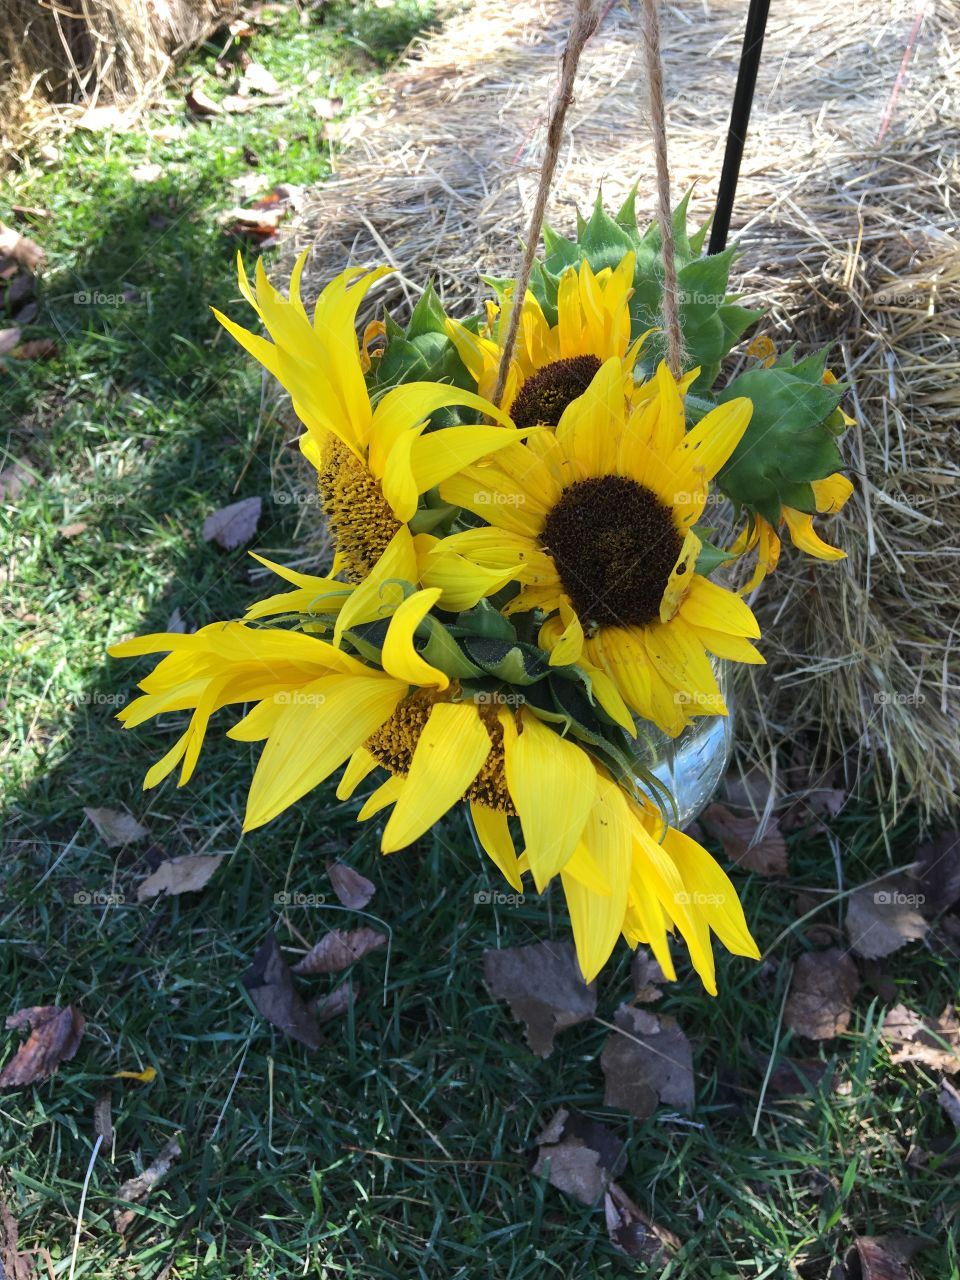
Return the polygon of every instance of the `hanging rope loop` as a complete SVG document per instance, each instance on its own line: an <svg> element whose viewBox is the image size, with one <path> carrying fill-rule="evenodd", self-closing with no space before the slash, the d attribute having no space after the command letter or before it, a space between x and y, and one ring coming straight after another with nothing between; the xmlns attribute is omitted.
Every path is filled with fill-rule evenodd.
<svg viewBox="0 0 960 1280"><path fill-rule="evenodd" d="M666 337L666 358L668 367L675 378L681 377L683 362L683 347L668 164L666 126L658 4L656 0L644 0L644 35L648 76L649 108L656 167L657 193L657 218L661 237L663 268L662 312Z"/></svg>
<svg viewBox="0 0 960 1280"><path fill-rule="evenodd" d="M577 69L584 48L599 24L601 13L597 0L574 0L574 10L569 36L562 56L560 82L549 116L545 149L534 206L527 234L526 243L514 286L509 321L492 402L500 406L516 343L522 310L545 215L546 204L559 156L565 119L572 100Z"/></svg>

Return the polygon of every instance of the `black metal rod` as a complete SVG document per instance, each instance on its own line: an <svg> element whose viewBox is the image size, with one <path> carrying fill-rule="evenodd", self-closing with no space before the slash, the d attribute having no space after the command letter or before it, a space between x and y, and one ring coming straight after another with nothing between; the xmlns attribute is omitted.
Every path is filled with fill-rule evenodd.
<svg viewBox="0 0 960 1280"><path fill-rule="evenodd" d="M770 4L770 0L750 0L733 103L708 252L712 254L722 251L726 246L734 201L749 121Z"/></svg>

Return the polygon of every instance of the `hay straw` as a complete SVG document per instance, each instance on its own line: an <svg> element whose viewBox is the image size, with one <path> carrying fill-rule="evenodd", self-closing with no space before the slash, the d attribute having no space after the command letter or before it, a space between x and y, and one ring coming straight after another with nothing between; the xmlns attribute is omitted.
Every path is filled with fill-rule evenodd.
<svg viewBox="0 0 960 1280"><path fill-rule="evenodd" d="M236 9L237 0L0 0L0 163L13 157L29 142L56 130L67 130L99 107L117 107L128 121L136 117L153 98L173 64L184 51L202 40Z"/></svg>
<svg viewBox="0 0 960 1280"><path fill-rule="evenodd" d="M795 0L771 13L732 225L741 246L740 288L771 310L764 330L781 346L797 341L806 351L832 341L831 366L849 378L858 423L843 444L858 489L842 516L821 522L825 535L850 553L841 565L812 564L786 548L777 575L764 586L758 604L769 665L752 673L754 713L742 717L757 760L770 760L772 746L812 733L811 771L841 755L852 779L874 759L893 807L911 798L929 815L953 805L960 766L957 726L960 677L960 471L956 433L960 414L960 251L950 193L956 189L960 83L955 39L960 7L949 0L926 13L882 146L876 142L916 17L916 4ZM351 261L392 261L401 269L370 304L408 308L417 287L433 276L446 306L458 315L478 309L477 272L502 273L511 267L536 183L547 105L554 87L570 8L553 0L476 0L392 74L333 178L314 193L293 247L315 244L309 278L314 290ZM547 220L567 233L602 181L608 208L639 178L638 215L653 218L655 185L645 102L641 32L637 11L611 7L586 56ZM663 45L672 175L677 190L696 184L692 213L705 219L715 196L742 34L743 5L712 0L682 0L663 8Z"/></svg>

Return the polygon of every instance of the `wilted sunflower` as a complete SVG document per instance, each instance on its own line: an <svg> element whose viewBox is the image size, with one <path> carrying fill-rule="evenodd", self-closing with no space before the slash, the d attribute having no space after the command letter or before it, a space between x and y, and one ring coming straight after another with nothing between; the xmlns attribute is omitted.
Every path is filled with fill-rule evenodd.
<svg viewBox="0 0 960 1280"><path fill-rule="evenodd" d="M381 839L385 854L408 846L462 800L468 801L481 845L513 886L522 890L521 873L529 869L540 891L559 873L570 911L577 951L585 978L591 980L607 960L621 931L632 945L647 940L669 976L673 976L665 931L675 926L686 938L694 964L709 991L716 991L710 929L736 954L757 956L732 885L707 853L681 834L665 829L652 807L625 794L585 750L538 719L530 707L463 697L461 687L415 652L413 634L439 595L429 590L410 595L392 616L382 651L383 670L371 667L314 636L235 623L213 624L192 635L164 633L123 642L110 650L118 658L169 650L141 685L145 694L123 709L118 717L128 729L164 712L194 709L187 730L146 776L145 787L155 786L182 760L181 786L194 770L211 715L226 704L257 703L227 736L265 743L249 791L244 829L251 830L271 820L347 763L337 794L344 799L378 765L389 775L360 810L361 820L394 805ZM510 824L517 822L525 845L518 859Z"/></svg>
<svg viewBox="0 0 960 1280"><path fill-rule="evenodd" d="M753 573L739 593L746 595L761 583L769 573L776 569L780 557L781 540L777 530L764 517L757 514L750 519L730 549L731 555L738 556L756 550L757 558ZM781 509L782 521L786 526L793 544L798 549L817 559L832 561L846 558L846 552L825 542L817 533L813 526L814 515L784 505ZM823 479L811 482L817 514L833 514L840 511L853 491L853 483L841 473L834 473Z"/></svg>
<svg viewBox="0 0 960 1280"><path fill-rule="evenodd" d="M583 395L566 407L555 430L538 430L482 465L470 466L440 485L441 496L483 518L489 526L454 534L434 549L434 560L422 581L432 586L447 556L463 557L485 572L518 566L513 575L521 589L506 607L509 612L537 609L560 616L562 631L547 634L553 664L585 663L606 675L627 707L675 737L694 715L727 713L709 656L750 663L764 662L751 641L761 634L752 613L739 596L694 571L703 543L693 528L704 512L711 480L732 454L753 412L749 399L735 399L713 410L686 433L681 389L662 363L653 390L632 406L625 400L619 359L608 359Z"/></svg>
<svg viewBox="0 0 960 1280"><path fill-rule="evenodd" d="M501 401L518 427L557 425L566 406L584 392L606 359L618 357L626 389L633 384L633 367L644 337L630 343L631 319L627 304L633 290L635 255L628 253L614 270L607 267L596 274L585 259L578 269L570 265L560 277L557 298L558 323L551 326L533 292L526 293L517 338ZM512 304L510 298L498 316L493 308L485 331L477 335L455 320L447 320L447 330L465 366L478 385L478 392L490 400L495 391Z"/></svg>
<svg viewBox="0 0 960 1280"><path fill-rule="evenodd" d="M256 292L252 290L238 255L239 286L273 341L250 332L215 310L216 319L288 390L295 411L308 430L300 440L301 450L317 471L319 493L336 550L331 579L310 579L315 594L342 593L339 630L378 617L383 603L382 587L393 579L417 583L417 551L407 522L416 514L419 496L461 467L517 438L509 419L480 396L448 385L414 381L392 389L372 405L364 378L363 355L355 329L356 311L372 285L390 270L348 268L322 290L311 321L300 297L300 280L307 253L303 253L292 270L289 300L270 285L260 259L256 269ZM454 405L470 408L508 427L460 425L423 434L432 413ZM344 596L343 584L333 579L339 574L361 588Z"/></svg>

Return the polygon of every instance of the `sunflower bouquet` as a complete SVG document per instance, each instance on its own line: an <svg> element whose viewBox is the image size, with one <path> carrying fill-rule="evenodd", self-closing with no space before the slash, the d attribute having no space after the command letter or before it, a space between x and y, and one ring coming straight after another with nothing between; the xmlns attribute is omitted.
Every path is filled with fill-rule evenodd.
<svg viewBox="0 0 960 1280"><path fill-rule="evenodd" d="M711 934L736 955L759 956L734 888L715 858L679 828L673 798L654 772L648 743L727 713L720 676L726 664L762 663L759 626L744 598L777 563L783 527L799 549L824 560L842 556L813 530L814 515L840 509L852 486L840 473L841 388L825 368L825 351L801 359L752 343L732 381L721 377L724 360L759 316L727 292L733 250L704 256L702 231L687 237L685 201L672 220L686 364L671 372L658 325L664 283L658 228L639 232L632 197L614 217L598 203L571 240L545 229L543 253L521 298L512 279L485 279L493 295L483 312L462 322L449 318L429 285L405 328L388 315L357 335L357 309L386 269L350 268L324 288L310 317L301 297L302 257L283 296L258 263L253 286L239 267L240 288L267 336L216 312L218 321L285 388L304 428L299 447L313 469L335 552L328 576L312 576L258 557L288 588L252 604L243 619L209 625L193 634L154 634L115 645L115 657L164 654L118 717L128 729L166 712L192 712L184 731L145 777L150 788L180 768L180 786L190 781L212 716L229 704L247 708L226 736L263 745L246 801L245 831L267 823L342 769L335 794L342 802L364 785L359 821L380 817L384 854L408 847L463 802L479 844L515 891L528 875L540 894L559 876L584 979L593 980L622 938L650 946L667 977L675 978L667 934L678 931L707 990L716 993ZM723 582L724 571L747 558L739 591ZM717 535L720 504L732 518L729 546ZM513 351L504 346L514 307L520 308Z"/></svg>

